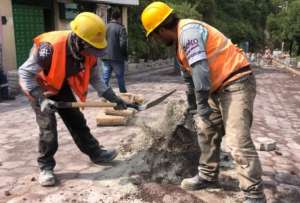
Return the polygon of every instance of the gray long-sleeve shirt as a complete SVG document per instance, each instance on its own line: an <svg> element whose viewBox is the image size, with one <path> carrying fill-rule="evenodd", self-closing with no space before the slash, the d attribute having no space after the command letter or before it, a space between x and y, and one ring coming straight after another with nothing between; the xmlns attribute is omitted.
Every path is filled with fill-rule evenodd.
<svg viewBox="0 0 300 203"><path fill-rule="evenodd" d="M208 36L208 30L203 26L197 23L191 23L183 26L179 39L180 46L183 47L186 56L189 64L192 68L192 78L194 82L194 86L197 91L210 91L210 71L207 59L206 50L206 44Z"/></svg>
<svg viewBox="0 0 300 203"><path fill-rule="evenodd" d="M49 49L53 48L48 46L45 47L47 48L40 49L37 47L33 46L30 53L29 57L19 68L18 72L20 81L21 81L22 87L25 91L29 92L35 88L40 86L36 79L36 75L41 68L40 63L41 57L47 55L41 60L49 60L51 61L52 54L53 53L49 54ZM102 62L99 58L96 65L91 70L90 83L97 92L99 97L103 95L103 93L110 87L107 87L102 78L100 75ZM72 65L72 67L66 67L73 70L77 68L78 70L78 64L73 62L74 63L68 63L69 60L69 62L74 60L70 54L67 54L67 65ZM69 73L69 75L76 73L76 69L74 73ZM68 71L66 76L67 78L68 76Z"/></svg>

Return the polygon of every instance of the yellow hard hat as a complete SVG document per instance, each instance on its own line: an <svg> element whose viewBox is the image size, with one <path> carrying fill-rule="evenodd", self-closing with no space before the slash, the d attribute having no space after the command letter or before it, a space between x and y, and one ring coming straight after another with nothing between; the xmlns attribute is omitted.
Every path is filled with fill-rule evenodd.
<svg viewBox="0 0 300 203"><path fill-rule="evenodd" d="M86 42L94 47L99 49L104 48L107 46L106 35L106 26L102 18L95 14L90 12L82 12L76 16L74 20L70 22L71 29L74 33Z"/></svg>
<svg viewBox="0 0 300 203"><path fill-rule="evenodd" d="M141 19L143 26L147 32L146 34L147 38L151 32L155 29L172 13L173 9L171 8L166 4L162 2L157 1L150 4L143 10L141 17Z"/></svg>

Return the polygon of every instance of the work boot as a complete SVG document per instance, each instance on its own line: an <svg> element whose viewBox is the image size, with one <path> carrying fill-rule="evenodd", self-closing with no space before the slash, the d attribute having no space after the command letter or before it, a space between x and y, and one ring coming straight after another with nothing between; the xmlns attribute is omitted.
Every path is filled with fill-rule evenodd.
<svg viewBox="0 0 300 203"><path fill-rule="evenodd" d="M56 182L56 178L53 172L53 170L41 170L40 174L39 175L39 180L38 180L41 186L54 186Z"/></svg>
<svg viewBox="0 0 300 203"><path fill-rule="evenodd" d="M181 188L187 190L197 190L207 188L214 188L218 187L218 181L214 180L215 181L209 181L202 178L197 174L197 175L191 178L187 178L182 181L181 184Z"/></svg>
<svg viewBox="0 0 300 203"><path fill-rule="evenodd" d="M252 198L246 197L243 203L266 203L267 202L265 197L261 198Z"/></svg>
<svg viewBox="0 0 300 203"><path fill-rule="evenodd" d="M111 162L118 154L118 152L114 149L103 149L99 150L99 151L98 155L94 157L90 157L91 161L96 164L99 164Z"/></svg>

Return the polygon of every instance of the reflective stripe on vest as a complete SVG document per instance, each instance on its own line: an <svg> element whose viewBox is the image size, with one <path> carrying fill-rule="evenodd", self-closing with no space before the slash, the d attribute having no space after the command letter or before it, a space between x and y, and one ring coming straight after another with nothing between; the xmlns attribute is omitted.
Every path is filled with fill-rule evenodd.
<svg viewBox="0 0 300 203"><path fill-rule="evenodd" d="M50 32L39 35L34 40L36 47L39 47L40 43L45 42L49 42L53 47L53 53L52 57L51 66L48 75L45 75L42 70L37 74L37 78L41 85L45 90L47 95L54 95L58 93L62 86L66 76L66 62L67 42L70 31L53 31L55 32ZM85 56L84 65L85 65L85 69L75 75L70 76L67 80L71 88L80 99L81 101L85 101L87 95L89 82L90 78L90 74L91 70L96 63L97 59L93 56Z"/></svg>
<svg viewBox="0 0 300 203"><path fill-rule="evenodd" d="M208 38L206 44L206 53L210 71L211 88L211 92L215 91L221 87L230 74L236 71L241 68L245 67L249 65L249 63L243 52L231 42L232 41L223 35L223 34L213 27L203 22L189 19L184 19L179 21L178 30L178 40L177 57L180 64L183 70L191 74L192 69L189 64L185 53L179 42L180 37L183 27L188 24L199 24L204 27L208 30Z"/></svg>

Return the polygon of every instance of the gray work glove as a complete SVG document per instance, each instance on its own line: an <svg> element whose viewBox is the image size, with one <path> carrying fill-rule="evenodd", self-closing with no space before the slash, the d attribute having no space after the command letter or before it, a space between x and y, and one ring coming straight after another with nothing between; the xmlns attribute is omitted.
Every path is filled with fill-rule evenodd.
<svg viewBox="0 0 300 203"><path fill-rule="evenodd" d="M103 94L102 96L109 101L113 103L114 103L118 104L113 108L117 110L122 110L127 109L127 103L115 94L111 87L109 87Z"/></svg>
<svg viewBox="0 0 300 203"><path fill-rule="evenodd" d="M187 91L186 94L187 100L187 104L188 104L186 109L185 111L187 115L189 114L193 114L192 115L196 113L197 112L197 108L196 99L194 92L190 93L192 92Z"/></svg>
<svg viewBox="0 0 300 203"><path fill-rule="evenodd" d="M39 106L42 113L53 113L57 111L57 102L54 101L49 99L43 95L43 92L41 88L39 87L36 88L30 91L30 95L37 101L38 106Z"/></svg>
<svg viewBox="0 0 300 203"><path fill-rule="evenodd" d="M208 103L209 91L195 91L195 94L197 106L197 113L200 117L203 122L208 126L210 127L214 124L211 121L210 116L213 112L212 108L210 107Z"/></svg>

